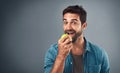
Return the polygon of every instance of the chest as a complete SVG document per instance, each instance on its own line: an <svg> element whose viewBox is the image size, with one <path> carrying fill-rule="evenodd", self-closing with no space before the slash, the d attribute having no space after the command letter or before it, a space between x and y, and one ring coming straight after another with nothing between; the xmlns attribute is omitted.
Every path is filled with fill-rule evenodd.
<svg viewBox="0 0 120 73"><path fill-rule="evenodd" d="M81 66L83 65L83 69L85 70L83 70L84 72L85 73L100 73L101 65L100 57L99 57L95 54L94 53L90 54L92 53L88 53L84 55L83 55L82 59L77 60L76 62L82 62L80 63L75 63L78 64ZM73 60L74 60L72 56L71 55L67 55L69 56L66 58L65 64L64 73L72 73L73 71L73 69L74 65L73 67L74 63ZM81 61L82 60L84 61Z"/></svg>

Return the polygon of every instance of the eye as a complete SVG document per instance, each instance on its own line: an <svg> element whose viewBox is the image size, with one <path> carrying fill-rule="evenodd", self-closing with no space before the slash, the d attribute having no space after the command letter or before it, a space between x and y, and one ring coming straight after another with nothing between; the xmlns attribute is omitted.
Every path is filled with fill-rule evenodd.
<svg viewBox="0 0 120 73"><path fill-rule="evenodd" d="M77 22L75 21L70 22L73 24L77 24Z"/></svg>
<svg viewBox="0 0 120 73"><path fill-rule="evenodd" d="M67 21L63 21L64 26L65 25L69 23Z"/></svg>

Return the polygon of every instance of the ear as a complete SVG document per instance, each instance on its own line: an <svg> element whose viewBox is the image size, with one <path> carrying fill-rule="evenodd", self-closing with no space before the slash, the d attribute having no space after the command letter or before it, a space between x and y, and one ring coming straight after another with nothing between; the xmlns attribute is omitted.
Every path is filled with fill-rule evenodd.
<svg viewBox="0 0 120 73"><path fill-rule="evenodd" d="M87 25L86 21L84 24L83 22L82 29L85 30L87 26Z"/></svg>

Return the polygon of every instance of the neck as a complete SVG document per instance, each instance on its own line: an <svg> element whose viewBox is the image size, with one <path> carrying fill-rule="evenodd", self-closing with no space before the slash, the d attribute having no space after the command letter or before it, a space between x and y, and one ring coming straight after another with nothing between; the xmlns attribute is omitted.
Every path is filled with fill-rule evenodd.
<svg viewBox="0 0 120 73"><path fill-rule="evenodd" d="M73 43L73 47L74 47L72 50L72 54L75 55L82 55L84 52L84 47L85 43L83 35L82 35L78 37L75 43Z"/></svg>

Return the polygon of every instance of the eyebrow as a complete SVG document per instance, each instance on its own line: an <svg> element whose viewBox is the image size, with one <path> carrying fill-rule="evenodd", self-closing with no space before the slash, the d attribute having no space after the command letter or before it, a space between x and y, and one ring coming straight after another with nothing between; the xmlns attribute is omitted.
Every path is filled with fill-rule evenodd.
<svg viewBox="0 0 120 73"><path fill-rule="evenodd" d="M76 19L72 19L72 21L79 21ZM68 19L63 19L63 21L67 20Z"/></svg>
<svg viewBox="0 0 120 73"><path fill-rule="evenodd" d="M72 21L79 21L76 19L72 19Z"/></svg>
<svg viewBox="0 0 120 73"><path fill-rule="evenodd" d="M63 21L65 20L67 19L63 19Z"/></svg>

